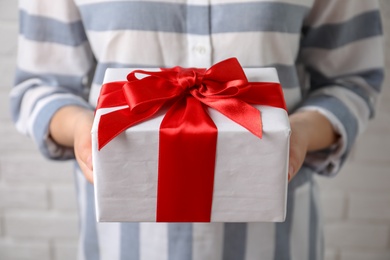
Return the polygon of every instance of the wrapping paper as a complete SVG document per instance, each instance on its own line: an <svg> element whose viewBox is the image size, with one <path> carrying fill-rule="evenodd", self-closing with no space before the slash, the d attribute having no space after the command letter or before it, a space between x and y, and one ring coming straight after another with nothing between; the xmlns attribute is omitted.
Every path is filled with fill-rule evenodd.
<svg viewBox="0 0 390 260"><path fill-rule="evenodd" d="M262 139L255 136L247 130L209 107L208 112L218 129L216 160L211 218L211 222L279 222L284 221L286 213L287 187L287 170L289 146L290 128L287 112L283 109L267 106L254 106L261 111L263 127L263 135ZM98 150L97 140L99 119L101 115L124 108L123 107L98 109L96 113L92 131L93 160L96 212L97 220L101 222L156 222L159 137L159 127L165 112L160 112L153 118L129 128L112 140L103 149ZM249 81L262 82L279 82L275 68L243 69ZM136 68L127 68L123 69L108 69L105 75L104 82L121 81L126 80L127 74ZM143 69L150 71L157 71L160 69Z"/></svg>

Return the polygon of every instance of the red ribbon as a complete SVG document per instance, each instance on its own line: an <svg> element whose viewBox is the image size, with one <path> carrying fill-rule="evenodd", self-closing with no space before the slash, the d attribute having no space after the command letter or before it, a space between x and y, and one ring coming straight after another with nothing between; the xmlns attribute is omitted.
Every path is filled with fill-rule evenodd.
<svg viewBox="0 0 390 260"><path fill-rule="evenodd" d="M217 132L217 128L205 110L205 106L213 108L250 131L258 137L262 138L262 125L260 111L249 104L255 104L286 108L281 87L279 83L249 82L236 58L230 58L214 65L207 70L203 69L174 67L157 72L151 72L136 70L127 75L127 81L119 82L111 82L103 85L96 109L121 106L127 107L101 116L98 128L98 147L100 151L107 143L129 127L146 120L154 115L165 105L171 105L160 126L159 162L157 201L157 222L210 222L213 190ZM150 75L141 79L136 78L137 73Z"/></svg>

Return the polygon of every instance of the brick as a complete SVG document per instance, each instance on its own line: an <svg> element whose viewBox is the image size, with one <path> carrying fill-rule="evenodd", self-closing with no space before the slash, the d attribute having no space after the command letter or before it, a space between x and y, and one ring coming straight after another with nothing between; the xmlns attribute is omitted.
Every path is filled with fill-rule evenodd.
<svg viewBox="0 0 390 260"><path fill-rule="evenodd" d="M18 7L18 1L10 0L1 0L0 3L0 16L2 21L14 21L16 22L18 18L18 10L17 5Z"/></svg>
<svg viewBox="0 0 390 260"><path fill-rule="evenodd" d="M389 260L390 258L390 249L383 251L376 250L374 251L364 250L342 251L340 260Z"/></svg>
<svg viewBox="0 0 390 260"><path fill-rule="evenodd" d="M390 221L390 190L386 193L374 193L370 192L352 193L349 196L349 203L348 218L358 220L377 220Z"/></svg>
<svg viewBox="0 0 390 260"><path fill-rule="evenodd" d="M48 208L47 190L45 186L36 184L32 185L26 185L22 186L18 185L10 185L2 184L0 187L0 208L8 209L11 208L27 208L44 209Z"/></svg>
<svg viewBox="0 0 390 260"><path fill-rule="evenodd" d="M55 241L54 244L54 259L57 260L62 260L77 259L77 249L78 251L77 241L75 240L73 241Z"/></svg>
<svg viewBox="0 0 390 260"><path fill-rule="evenodd" d="M335 260L339 259L337 257L337 251L334 249L327 248L325 251L324 260Z"/></svg>
<svg viewBox="0 0 390 260"><path fill-rule="evenodd" d="M336 191L328 192L330 191L326 192L322 192L321 195L321 201L323 214L325 218L326 221L331 221L340 220L344 217L344 213L346 205L346 198L345 194L341 191Z"/></svg>
<svg viewBox="0 0 390 260"><path fill-rule="evenodd" d="M9 92L14 84L13 85L16 65L16 57L12 56L9 56L11 57L1 55L0 69L2 77L0 77L0 89L1 87L2 91L6 91Z"/></svg>
<svg viewBox="0 0 390 260"><path fill-rule="evenodd" d="M54 238L76 238L78 233L78 219L76 214L66 214L58 212L44 211L5 211L4 222L5 234L8 236L18 238L41 238L45 239Z"/></svg>
<svg viewBox="0 0 390 260"><path fill-rule="evenodd" d="M365 135L380 135L384 138L386 138L386 136L390 131L390 105L388 110L387 107L386 107L390 100L390 97L388 102L384 102L380 105L373 121L368 125L367 132L365 132L362 138L365 138ZM364 147L361 147L358 143L357 148L358 149L364 149ZM387 148L390 150L390 147Z"/></svg>
<svg viewBox="0 0 390 260"><path fill-rule="evenodd" d="M0 139L0 154L8 155L11 156L11 155L18 156L22 152L27 151L33 155L35 155L39 152L31 139L17 132L16 128L11 122L11 121L7 119L3 120L0 119L1 124L0 133L1 136L6 136L7 138Z"/></svg>
<svg viewBox="0 0 390 260"><path fill-rule="evenodd" d="M64 162L50 161L43 158L40 154L34 153L11 153L6 156L0 157L2 177L5 181L12 183L53 183L57 182L64 183L73 183L73 162Z"/></svg>
<svg viewBox="0 0 390 260"><path fill-rule="evenodd" d="M2 48L0 48L0 55L3 57L15 57L17 49L18 28L18 24L16 22L12 21L2 21L0 24L0 35L2 35L6 37L2 37L1 44Z"/></svg>
<svg viewBox="0 0 390 260"><path fill-rule="evenodd" d="M340 190L345 191L382 192L380 191L386 192L389 190L390 176L389 171L390 165L390 161L387 163L379 163L375 164L365 163L354 163L348 162L345 166L336 177L332 178L320 177L317 176L316 179L320 186L322 191L329 191Z"/></svg>
<svg viewBox="0 0 390 260"><path fill-rule="evenodd" d="M52 208L56 210L63 211L76 211L77 209L76 193L74 185L52 185L50 189L51 192L51 196Z"/></svg>
<svg viewBox="0 0 390 260"><path fill-rule="evenodd" d="M14 240L6 239L8 240L0 239L0 259L9 260L50 260L50 252L49 243L44 241L26 241Z"/></svg>
<svg viewBox="0 0 390 260"><path fill-rule="evenodd" d="M0 121L2 122L2 126L6 124L9 125L13 125L10 114L9 105L9 91L0 91ZM1 85L0 83L0 87L1 89ZM0 66L1 68L1 64Z"/></svg>
<svg viewBox="0 0 390 260"><path fill-rule="evenodd" d="M388 91L384 91L382 94L378 108L378 112L376 116L377 117L378 117L383 114L389 113L390 109L390 91L386 90ZM390 85L390 79L389 82L386 84ZM380 120L379 118L378 120Z"/></svg>
<svg viewBox="0 0 390 260"><path fill-rule="evenodd" d="M334 223L326 225L325 230L325 239L327 247L348 248L356 248L381 249L385 249L388 245L390 231L390 227L386 224L382 224L356 223L347 222L345 223Z"/></svg>
<svg viewBox="0 0 390 260"><path fill-rule="evenodd" d="M382 93L381 100L387 100L387 102L390 98L390 91L389 89L385 87L386 85L387 87L390 82L390 78L387 73L385 79L382 90ZM389 53L388 48L390 48L390 36L387 32L385 35L386 36L385 39L387 54ZM390 67L390 55L386 55L385 59L386 69L388 71ZM390 20L388 17L389 22L388 23L387 29L390 29ZM390 18L390 13L389 16Z"/></svg>
<svg viewBox="0 0 390 260"><path fill-rule="evenodd" d="M354 154L354 161L361 162L366 163L364 162L375 163L388 163L390 160L389 151L390 153L390 138L388 138L388 134L384 133L381 135L375 134L371 134L368 132L361 137L356 144L356 150Z"/></svg>

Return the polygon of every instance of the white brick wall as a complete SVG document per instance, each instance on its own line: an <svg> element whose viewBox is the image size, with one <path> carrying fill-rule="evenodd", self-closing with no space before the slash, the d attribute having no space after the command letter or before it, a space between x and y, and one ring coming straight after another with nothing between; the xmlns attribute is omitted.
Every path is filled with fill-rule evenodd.
<svg viewBox="0 0 390 260"><path fill-rule="evenodd" d="M7 210L4 214L4 231L6 235L16 239L20 238L23 239L32 239L37 238L48 239L77 238L77 214L74 212L68 214L64 214L63 212L51 210L24 210Z"/></svg>
<svg viewBox="0 0 390 260"><path fill-rule="evenodd" d="M50 193L49 195L51 199L51 203L53 210L74 212L77 208L76 202L76 198L74 185L64 184L53 184L50 188Z"/></svg>
<svg viewBox="0 0 390 260"><path fill-rule="evenodd" d="M19 184L10 186L6 184L2 183L0 187L0 209L16 209L20 208L45 210L48 209L47 189L44 185L36 184L34 186L28 185Z"/></svg>
<svg viewBox="0 0 390 260"><path fill-rule="evenodd" d="M56 260L64 260L77 259L77 243L76 245L75 241L71 240L65 241L67 240L58 240L60 241L55 241L54 246L54 256Z"/></svg>
<svg viewBox="0 0 390 260"><path fill-rule="evenodd" d="M3 238L0 242L0 259L9 260L23 260L28 259L51 260L50 253L50 244L48 241L26 240L20 240L16 241L12 239Z"/></svg>
<svg viewBox="0 0 390 260"><path fill-rule="evenodd" d="M9 107L8 96L13 80L13 76L16 60L17 14L17 0L0 0L0 120L0 169L0 260L51 260L76 259L77 231L78 224L73 181L73 162L56 162L48 161L38 154L31 140L17 133L10 119L8 108Z"/></svg>
<svg viewBox="0 0 390 260"><path fill-rule="evenodd" d="M8 107L8 93L12 84L15 61L17 26L17 0L0 0L0 136L7 138L0 138L0 259L9 260L55 260L76 259L77 238L77 216L73 183L72 163L62 163L47 161L38 154L30 139L17 134L9 118ZM326 249L326 260L390 260L390 137L390 93L388 76L376 118L359 141L347 165L337 177L332 179L317 178L322 190L321 195L325 219ZM390 31L390 1L382 0L385 30ZM390 75L390 54L386 58L388 75ZM388 50L390 50L390 32L386 37Z"/></svg>
<svg viewBox="0 0 390 260"><path fill-rule="evenodd" d="M390 230L388 224L369 223L365 223L355 222L347 219L346 221L338 221L335 223L331 223L327 224L325 231L325 235L328 247L337 247L349 249L358 248L376 249L377 250L386 249L388 245Z"/></svg>

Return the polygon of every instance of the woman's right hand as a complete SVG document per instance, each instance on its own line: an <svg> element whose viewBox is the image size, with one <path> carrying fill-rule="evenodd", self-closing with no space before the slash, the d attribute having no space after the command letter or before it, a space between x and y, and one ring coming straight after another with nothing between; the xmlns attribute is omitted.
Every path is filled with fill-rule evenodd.
<svg viewBox="0 0 390 260"><path fill-rule="evenodd" d="M93 178L92 155L92 149L91 132L93 121L94 116L92 111L87 110L80 114L77 119L74 131L74 150L76 159L81 169L87 180L93 183Z"/></svg>
<svg viewBox="0 0 390 260"><path fill-rule="evenodd" d="M50 124L50 135L52 139L60 145L74 148L75 156L78 163L87 180L93 183L92 164L92 149L91 132L94 115L93 111L79 106L66 106L57 111L53 117Z"/></svg>

